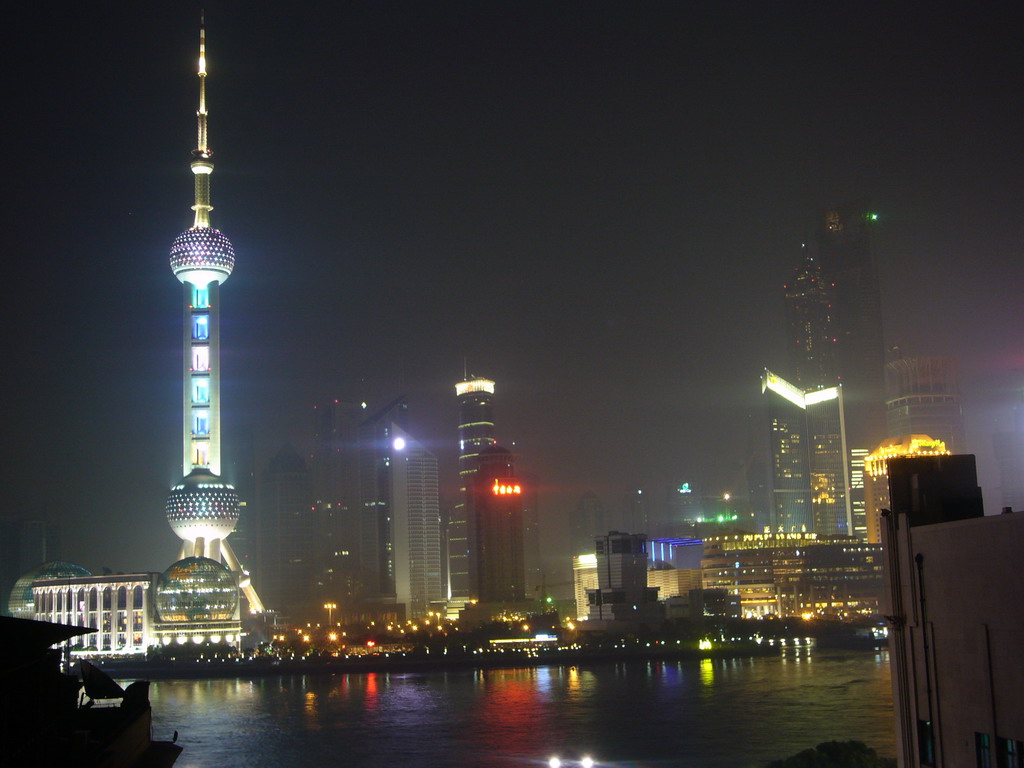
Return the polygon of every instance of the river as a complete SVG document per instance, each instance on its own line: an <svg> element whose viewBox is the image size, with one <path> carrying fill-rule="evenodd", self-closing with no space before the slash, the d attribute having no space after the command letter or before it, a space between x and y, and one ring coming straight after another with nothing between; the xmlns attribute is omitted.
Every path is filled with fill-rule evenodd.
<svg viewBox="0 0 1024 768"><path fill-rule="evenodd" d="M443 672L298 675L254 679L182 680L153 681L154 737L167 740L176 729L184 751L175 768L322 766L418 768L436 766L546 766L550 756L559 755L566 765L589 754L598 766L679 766L683 768L752 768L829 740L860 739L886 757L895 755L888 652L788 649L778 656L725 660L647 661L493 670L464 670Z"/></svg>

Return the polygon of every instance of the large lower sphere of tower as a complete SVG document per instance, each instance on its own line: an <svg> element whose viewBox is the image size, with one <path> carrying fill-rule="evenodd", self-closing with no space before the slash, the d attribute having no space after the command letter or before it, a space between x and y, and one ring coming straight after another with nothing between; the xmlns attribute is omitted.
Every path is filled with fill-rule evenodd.
<svg viewBox="0 0 1024 768"><path fill-rule="evenodd" d="M176 277L183 283L188 282L199 287L204 287L212 282L225 282L232 272L235 262L234 248L228 238L219 230L208 227L195 227L184 232L175 238L170 251L170 265Z"/></svg>
<svg viewBox="0 0 1024 768"><path fill-rule="evenodd" d="M207 541L226 538L234 529L239 515L239 498L233 487L207 470L201 468L193 471L171 490L166 507L168 521L173 531L183 540L193 541L200 537Z"/></svg>
<svg viewBox="0 0 1024 768"><path fill-rule="evenodd" d="M162 621L173 622L227 621L232 619L238 606L238 587L232 572L219 562L203 557L189 557L174 563L159 577L156 600L158 613Z"/></svg>

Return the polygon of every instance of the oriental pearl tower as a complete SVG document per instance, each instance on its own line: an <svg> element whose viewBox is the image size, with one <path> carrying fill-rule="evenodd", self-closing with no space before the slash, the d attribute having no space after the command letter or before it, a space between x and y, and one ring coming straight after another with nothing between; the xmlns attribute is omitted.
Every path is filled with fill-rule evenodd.
<svg viewBox="0 0 1024 768"><path fill-rule="evenodd" d="M182 539L181 558L206 558L226 565L235 574L253 613L263 612L263 606L227 540L239 518L239 500L234 488L220 477L221 468L220 325L219 321L220 287L231 274L235 261L234 247L225 235L210 225L211 200L210 181L214 167L207 132L205 25L201 23L198 66L199 94L197 147L192 150L191 168L195 185L194 224L174 240L170 252L170 267L183 286L183 475L183 479L172 488L166 507L168 521L173 531Z"/></svg>

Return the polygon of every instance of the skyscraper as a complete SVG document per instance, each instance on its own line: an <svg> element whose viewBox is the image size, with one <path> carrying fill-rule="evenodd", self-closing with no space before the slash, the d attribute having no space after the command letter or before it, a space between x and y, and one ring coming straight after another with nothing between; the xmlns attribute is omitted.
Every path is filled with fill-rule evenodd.
<svg viewBox="0 0 1024 768"><path fill-rule="evenodd" d="M472 479L477 469L477 458L481 450L496 444L492 407L495 382L483 378L467 376L455 385L459 414L459 455L460 497L454 508L448 524L447 537L449 584L449 596L456 602L469 600L471 588L469 569L469 525Z"/></svg>
<svg viewBox="0 0 1024 768"><path fill-rule="evenodd" d="M835 352L837 340L833 317L834 309L834 287L824 276L820 264L805 244L802 249L803 260L790 282L784 286L786 304L787 342L793 374L797 385L806 389L833 386L838 380Z"/></svg>
<svg viewBox="0 0 1024 768"><path fill-rule="evenodd" d="M305 619L318 614L317 576L323 553L318 511L313 504L310 472L306 462L289 444L279 450L269 462L260 482L258 508L256 577L261 591L271 607L290 619Z"/></svg>
<svg viewBox="0 0 1024 768"><path fill-rule="evenodd" d="M471 596L483 603L513 602L525 600L524 526L523 517L523 482L516 477L511 453L499 446L495 445L479 451L477 471L471 475L471 499L469 508L473 516L469 522L470 544L469 566L471 585Z"/></svg>
<svg viewBox="0 0 1024 768"><path fill-rule="evenodd" d="M1017 393L1017 401L1013 404L1008 418L1000 424L1003 428L993 434L993 448L1000 478L1001 508L1009 507L1016 510L1024 510L1024 388L1020 388Z"/></svg>
<svg viewBox="0 0 1024 768"><path fill-rule="evenodd" d="M391 504L395 593L395 603L404 606L405 618L420 618L433 607L438 609L447 596L442 581L442 550L438 486L438 463L436 457L402 428L393 425L390 460Z"/></svg>
<svg viewBox="0 0 1024 768"><path fill-rule="evenodd" d="M192 151L191 169L194 177L195 196L193 225L174 240L170 253L170 266L183 287L183 480L173 488L167 502L167 516L172 529L182 539L181 558L209 558L219 563L223 557L245 591L253 612L262 611L262 604L227 540L239 517L239 500L234 488L221 478L220 357L220 287L230 275L236 262L233 246L224 234L210 226L211 201L210 180L214 168L207 130L205 28L201 27L198 65L199 93L197 146Z"/></svg>
<svg viewBox="0 0 1024 768"><path fill-rule="evenodd" d="M874 245L874 231L878 218L866 201L855 201L821 212L815 237L823 279L832 286L834 299L835 357L838 380L843 385L850 446L862 448L876 445L885 434L883 368L886 360L882 325L880 284Z"/></svg>
<svg viewBox="0 0 1024 768"><path fill-rule="evenodd" d="M762 393L767 397L772 486L772 530L778 532L813 532L825 535L852 535L852 513L848 491L850 483L844 416L843 388L838 386L806 390L796 387L767 369L761 380Z"/></svg>
<svg viewBox="0 0 1024 768"><path fill-rule="evenodd" d="M408 407L405 398L401 395L363 421L359 428L359 465L360 487L359 526L360 541L359 550L360 570L363 582L363 594L367 599L393 601L395 594L395 566L393 544L393 493L391 465L396 430L406 431L408 427Z"/></svg>
<svg viewBox="0 0 1024 768"><path fill-rule="evenodd" d="M925 434L942 441L951 453L965 453L966 445L960 398L957 364L953 358L920 357L916 358L901 358L887 363L885 367L887 437L894 438L914 434Z"/></svg>
<svg viewBox="0 0 1024 768"><path fill-rule="evenodd" d="M319 511L326 554L321 573L328 599L350 604L362 590L359 561L360 531L359 457L359 425L366 413L366 403L357 403L339 399L331 399L314 406L314 444L310 463L313 483L313 496Z"/></svg>

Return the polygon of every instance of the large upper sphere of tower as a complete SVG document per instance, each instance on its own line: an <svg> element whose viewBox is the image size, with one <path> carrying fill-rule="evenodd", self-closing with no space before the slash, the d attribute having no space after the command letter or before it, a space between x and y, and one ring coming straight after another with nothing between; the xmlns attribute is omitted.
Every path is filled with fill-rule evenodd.
<svg viewBox="0 0 1024 768"><path fill-rule="evenodd" d="M167 519L172 529L182 540L193 541L201 536L204 540L225 539L234 529L239 516L239 499L234 487L205 469L199 468L194 470L172 489L166 504Z"/></svg>
<svg viewBox="0 0 1024 768"><path fill-rule="evenodd" d="M235 256L232 244L224 234L216 229L208 227L197 227L185 231L174 240L170 252L170 265L176 277L183 283L188 282L198 287L202 288L213 282L223 283L231 275L235 262Z"/></svg>

